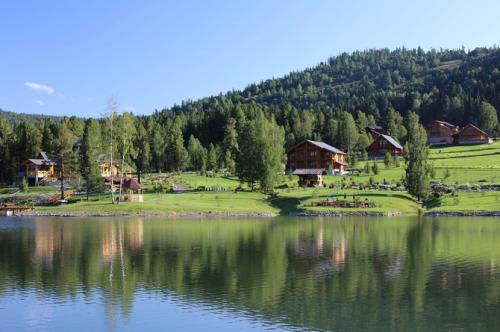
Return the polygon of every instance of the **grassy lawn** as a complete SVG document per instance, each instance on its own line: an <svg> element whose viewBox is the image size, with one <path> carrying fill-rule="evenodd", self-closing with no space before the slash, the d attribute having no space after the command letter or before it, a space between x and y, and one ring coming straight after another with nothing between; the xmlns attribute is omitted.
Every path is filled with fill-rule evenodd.
<svg viewBox="0 0 500 332"><path fill-rule="evenodd" d="M401 192L366 190L334 190L325 188L321 189L308 188L286 191L282 192L278 197L270 200L284 212L291 212L295 210L309 212L329 212L352 211L383 212L381 213L398 212L405 214L417 214L418 204L408 194ZM345 195L348 201L353 200L353 194L356 199L363 200L367 199L376 205L372 208L362 208L358 209L350 208L344 208L322 207L312 206L313 202L326 200L326 198L343 200Z"/></svg>
<svg viewBox="0 0 500 332"><path fill-rule="evenodd" d="M144 194L144 203L132 202L126 202L112 205L110 195L102 195L99 200L95 197L91 197L91 201L87 201L82 197L81 201L74 202L66 205L53 207L37 207L37 210L44 211L66 211L71 212L75 211L79 212L83 211L98 212L126 212L149 213L178 212L246 212L251 213L255 212L278 213L279 210L267 203L265 195L257 192L242 192L238 193L230 192L185 192L187 193L175 194L171 193L165 194Z"/></svg>
<svg viewBox="0 0 500 332"><path fill-rule="evenodd" d="M442 197L436 205L436 206L430 209L430 211L496 211L500 210L500 192L491 191L493 192L464 192L458 193L458 196L447 195Z"/></svg>
<svg viewBox="0 0 500 332"><path fill-rule="evenodd" d="M194 173L174 174L169 181L187 186L188 191L181 193L156 194L152 192L152 180L158 175L152 174L144 176L143 181L147 192L144 197L144 203L133 203L111 204L109 195L102 195L101 201L94 197L89 202L82 200L61 207L37 207L44 211L65 211L162 213L169 212L210 212L273 213L287 214L300 211L313 212L366 211L387 213L398 212L405 214L416 214L419 206L407 193L396 191L389 191L340 189L342 182L350 187L351 182L368 183L370 178L379 183L386 182L399 183L404 175L404 163L397 167L385 168L383 161L378 161L379 175L361 173L355 176L325 176L326 185L336 184L335 189L296 188L298 177L294 176L283 176L279 185L286 185L291 189L280 189L277 197L270 198L262 193L254 192L233 192L241 184L236 177L228 177L217 175L205 176ZM448 183L500 183L500 142L488 145L440 147L430 149L430 157L435 169L435 179ZM428 207L429 211L498 211L500 207L500 192L473 192L461 193L457 196L445 195ZM358 199L372 201L376 207L366 209L320 207L312 206L313 202L328 199L344 199L344 193L351 201L353 193ZM30 188L29 194L57 193L58 188L50 187ZM200 187L212 188L221 187L229 191L195 191ZM359 162L356 168L363 169L365 162Z"/></svg>

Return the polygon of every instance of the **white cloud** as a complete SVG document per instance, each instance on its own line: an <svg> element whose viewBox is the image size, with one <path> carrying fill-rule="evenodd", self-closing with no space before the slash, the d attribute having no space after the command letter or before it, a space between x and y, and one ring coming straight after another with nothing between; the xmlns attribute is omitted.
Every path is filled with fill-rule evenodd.
<svg viewBox="0 0 500 332"><path fill-rule="evenodd" d="M23 84L33 90L37 91L41 91L46 93L49 94L53 94L55 90L55 89L49 86L44 84L27 81Z"/></svg>
<svg viewBox="0 0 500 332"><path fill-rule="evenodd" d="M43 100L36 100L36 103L41 106L44 106L45 104Z"/></svg>

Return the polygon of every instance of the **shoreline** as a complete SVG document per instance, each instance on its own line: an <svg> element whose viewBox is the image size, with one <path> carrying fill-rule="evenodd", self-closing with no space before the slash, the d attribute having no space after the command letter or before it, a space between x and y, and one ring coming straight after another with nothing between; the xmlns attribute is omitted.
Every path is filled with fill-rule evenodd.
<svg viewBox="0 0 500 332"><path fill-rule="evenodd" d="M39 217L67 217L71 218L80 217L160 217L173 218L194 217L198 218L207 217L233 217L272 218L281 216L302 217L387 217L410 216L418 216L418 214L406 214L396 211L387 212L369 211L331 211L317 212L299 211L286 214L282 214L269 212L245 212L197 211L183 211L177 212L173 211L157 212L105 212L83 211L38 211L27 211L16 213L15 216ZM430 211L422 213L422 216L431 217L473 217L500 216L500 211Z"/></svg>

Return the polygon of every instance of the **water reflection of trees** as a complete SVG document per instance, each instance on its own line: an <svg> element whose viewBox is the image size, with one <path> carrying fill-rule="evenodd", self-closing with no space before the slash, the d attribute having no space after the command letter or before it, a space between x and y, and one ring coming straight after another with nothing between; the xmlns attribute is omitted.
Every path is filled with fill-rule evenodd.
<svg viewBox="0 0 500 332"><path fill-rule="evenodd" d="M42 218L12 231L0 232L0 288L34 288L63 296L81 293L88 295L98 291L104 291L107 311L111 322L118 308L126 314L132 310L134 295L139 291L174 293L180 297L235 309L250 310L272 320L284 320L289 324L328 329L376 328L408 330L433 329L438 321L443 328L458 322L467 328L494 327L500 320L495 313L500 309L500 283L496 266L500 253L500 246L496 240L500 232L493 220L469 222L452 220L434 221L390 219L386 220L331 221L306 219L265 221L261 220L210 221L104 220L51 220Z"/></svg>

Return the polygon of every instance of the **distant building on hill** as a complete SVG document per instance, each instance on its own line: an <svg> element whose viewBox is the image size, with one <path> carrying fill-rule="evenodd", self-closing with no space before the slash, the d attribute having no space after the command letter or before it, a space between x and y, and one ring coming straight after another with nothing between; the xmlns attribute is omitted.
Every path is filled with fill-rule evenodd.
<svg viewBox="0 0 500 332"><path fill-rule="evenodd" d="M384 134L379 134L374 140L368 147L367 150L369 157L383 157L387 152L394 156L398 156L402 155L403 148L399 142L392 137Z"/></svg>
<svg viewBox="0 0 500 332"><path fill-rule="evenodd" d="M44 152L40 152L37 158L24 160L21 164L22 171L20 173L21 177L26 178L29 186L36 186L41 185L50 180L51 181L57 179L57 174L55 168L57 163L55 159L51 158Z"/></svg>
<svg viewBox="0 0 500 332"><path fill-rule="evenodd" d="M474 144L487 144L493 142L493 138L485 132L480 129L472 124L469 124L460 131L453 135L454 143L459 145Z"/></svg>
<svg viewBox="0 0 500 332"><path fill-rule="evenodd" d="M338 149L323 142L308 140L303 140L287 151L287 165L286 167L287 171L292 172L298 169L322 169L340 172L344 172L347 166L346 159L346 153Z"/></svg>
<svg viewBox="0 0 500 332"><path fill-rule="evenodd" d="M453 135L459 132L459 127L450 123L443 121L435 120L427 124L425 128L427 133L428 139L428 144L432 145L433 144L452 144L454 141Z"/></svg>

